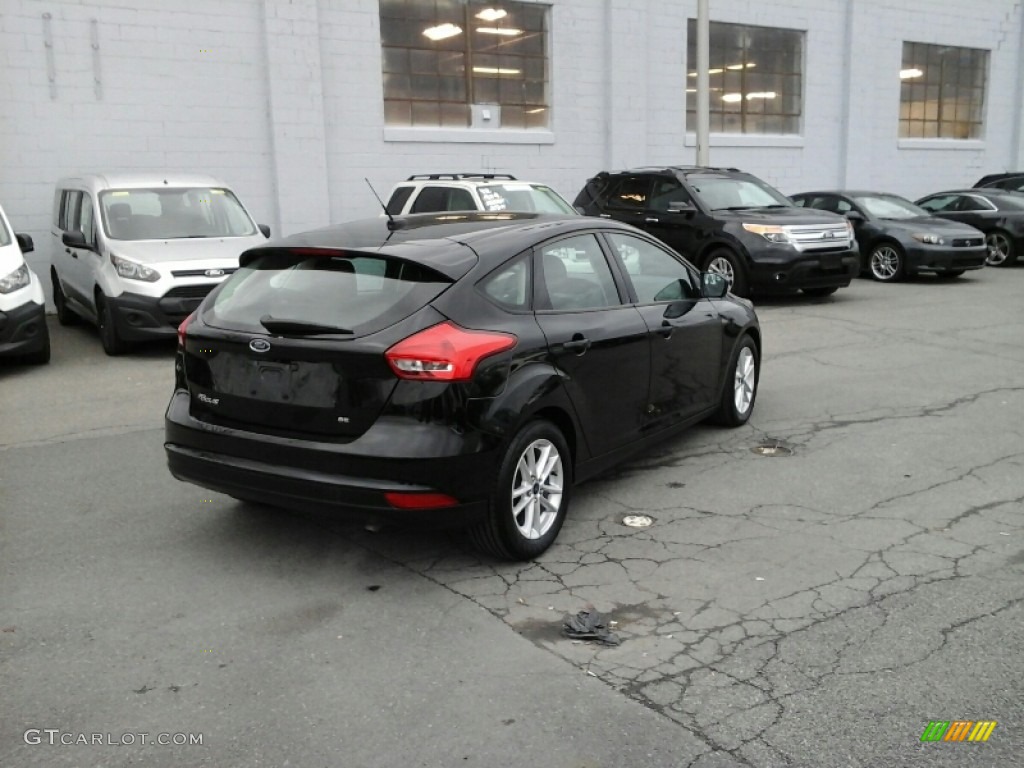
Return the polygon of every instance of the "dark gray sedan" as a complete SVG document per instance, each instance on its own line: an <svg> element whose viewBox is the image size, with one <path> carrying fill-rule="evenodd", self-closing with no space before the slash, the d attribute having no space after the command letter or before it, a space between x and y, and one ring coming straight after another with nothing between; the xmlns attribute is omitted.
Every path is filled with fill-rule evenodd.
<svg viewBox="0 0 1024 768"><path fill-rule="evenodd" d="M935 273L941 277L956 278L968 270L979 269L984 266L987 253L984 234L970 225L938 218L906 199L893 194L865 191L822 191L796 194L791 197L796 205L830 211L844 215L853 223L862 258L861 272L883 282L897 281L906 276L922 273Z"/></svg>

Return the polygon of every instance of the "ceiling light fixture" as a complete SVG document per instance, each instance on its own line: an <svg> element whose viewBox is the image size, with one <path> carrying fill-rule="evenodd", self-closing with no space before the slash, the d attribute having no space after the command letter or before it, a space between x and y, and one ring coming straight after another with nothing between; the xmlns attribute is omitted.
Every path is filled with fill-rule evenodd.
<svg viewBox="0 0 1024 768"><path fill-rule="evenodd" d="M475 30L480 33L507 36L517 36L522 34L524 30L513 28L485 27L480 27Z"/></svg>
<svg viewBox="0 0 1024 768"><path fill-rule="evenodd" d="M747 100L758 99L773 99L777 96L776 92L751 92L746 95Z"/></svg>
<svg viewBox="0 0 1024 768"><path fill-rule="evenodd" d="M922 69L916 68L909 68L900 70L900 79L910 79L915 78L922 77L924 73Z"/></svg>
<svg viewBox="0 0 1024 768"><path fill-rule="evenodd" d="M424 29L423 35L432 41L438 41L458 35L462 33L462 28L452 23L446 23L439 25Z"/></svg>
<svg viewBox="0 0 1024 768"><path fill-rule="evenodd" d="M729 103L734 103L742 101L742 95L738 93L727 93L722 95L722 101Z"/></svg>
<svg viewBox="0 0 1024 768"><path fill-rule="evenodd" d="M473 72L479 74L515 75L521 74L522 70L518 69L478 66L473 67Z"/></svg>
<svg viewBox="0 0 1024 768"><path fill-rule="evenodd" d="M508 16L507 11L502 9L488 8L476 13L476 18L489 22L493 22Z"/></svg>

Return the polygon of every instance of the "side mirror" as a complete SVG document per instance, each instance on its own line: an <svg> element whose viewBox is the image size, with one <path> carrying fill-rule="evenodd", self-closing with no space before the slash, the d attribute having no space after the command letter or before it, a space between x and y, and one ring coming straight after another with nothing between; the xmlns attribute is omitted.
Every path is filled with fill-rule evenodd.
<svg viewBox="0 0 1024 768"><path fill-rule="evenodd" d="M34 245L33 240L30 235L19 233L14 233L19 247L23 254L34 251Z"/></svg>
<svg viewBox="0 0 1024 768"><path fill-rule="evenodd" d="M850 221L854 223L861 223L865 221L865 218L860 212L851 210L844 214L846 218Z"/></svg>
<svg viewBox="0 0 1024 768"><path fill-rule="evenodd" d="M75 230L64 232L62 236L62 241L64 245L74 248L79 248L92 250L92 246L87 242L84 235L81 231Z"/></svg>
<svg viewBox="0 0 1024 768"><path fill-rule="evenodd" d="M701 274L702 286L702 293L705 298L722 298L728 293L729 287L729 282L722 276L716 273L705 272Z"/></svg>
<svg viewBox="0 0 1024 768"><path fill-rule="evenodd" d="M259 224L258 227L259 231L267 238L271 238L271 230L269 226L264 224Z"/></svg>

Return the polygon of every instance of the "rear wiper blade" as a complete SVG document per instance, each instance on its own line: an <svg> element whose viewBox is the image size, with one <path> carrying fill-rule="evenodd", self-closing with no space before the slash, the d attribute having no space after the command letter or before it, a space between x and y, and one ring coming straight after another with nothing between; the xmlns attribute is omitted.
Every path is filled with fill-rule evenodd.
<svg viewBox="0 0 1024 768"><path fill-rule="evenodd" d="M352 334L353 330L301 320L275 318L269 315L265 315L260 318L260 322L266 329L272 333L294 334L298 335L307 334Z"/></svg>

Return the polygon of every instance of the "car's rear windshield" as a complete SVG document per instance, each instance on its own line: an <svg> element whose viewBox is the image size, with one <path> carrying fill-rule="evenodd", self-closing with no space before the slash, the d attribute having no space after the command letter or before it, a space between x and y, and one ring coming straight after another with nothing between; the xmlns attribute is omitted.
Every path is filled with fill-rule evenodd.
<svg viewBox="0 0 1024 768"><path fill-rule="evenodd" d="M256 227L249 216L229 189L202 187L168 188L113 190L100 193L101 214L104 230L110 238L118 240L135 240L240 237L256 234Z"/></svg>
<svg viewBox="0 0 1024 768"><path fill-rule="evenodd" d="M503 184L493 184L480 186L477 190L486 211L504 211L573 214L576 210L549 187L536 184L510 182Z"/></svg>
<svg viewBox="0 0 1024 768"><path fill-rule="evenodd" d="M281 332L287 334L289 325L299 333L306 331L358 336L377 331L407 317L434 299L452 283L450 279L422 265L390 257L332 250L317 251L272 249L261 254L230 276L203 315L203 321L213 327L265 334L274 327L285 328Z"/></svg>

